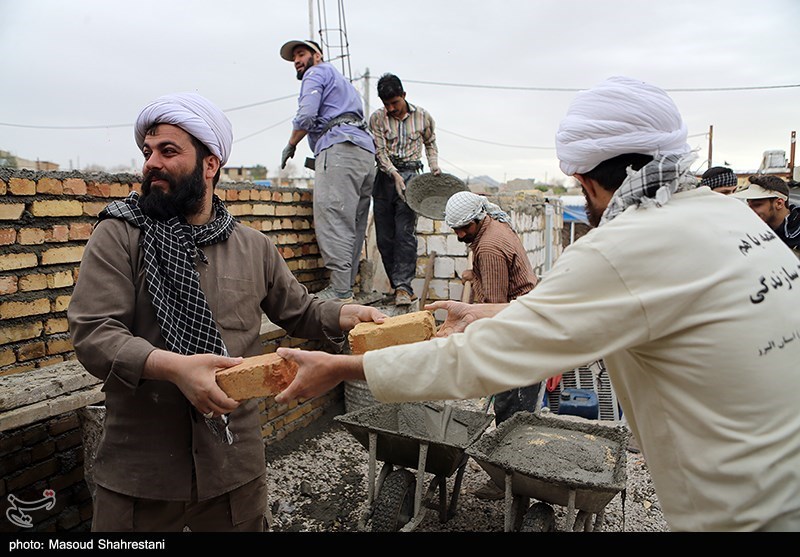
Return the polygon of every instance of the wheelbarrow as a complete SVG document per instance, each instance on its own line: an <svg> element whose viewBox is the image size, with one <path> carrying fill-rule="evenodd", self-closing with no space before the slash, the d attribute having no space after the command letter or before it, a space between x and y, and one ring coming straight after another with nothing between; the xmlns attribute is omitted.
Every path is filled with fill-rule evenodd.
<svg viewBox="0 0 800 557"><path fill-rule="evenodd" d="M493 415L436 402L379 404L334 417L369 451L367 506L359 518L358 530L380 532L413 531L423 520L428 509L438 510L440 523L445 523L455 515L461 484L468 458L464 450L477 439L493 421ZM455 472L455 477L448 501L447 481ZM426 474L434 475L425 491ZM378 461L383 462L380 472L376 475Z"/></svg>
<svg viewBox="0 0 800 557"><path fill-rule="evenodd" d="M519 412L467 448L465 452L483 468L498 487L505 490L504 531L555 532L556 525L554 504L566 507L565 531L601 531L605 508L615 495L625 489L627 478L626 450L630 433L624 424L617 423L612 425L577 417L552 416L545 413Z"/></svg>

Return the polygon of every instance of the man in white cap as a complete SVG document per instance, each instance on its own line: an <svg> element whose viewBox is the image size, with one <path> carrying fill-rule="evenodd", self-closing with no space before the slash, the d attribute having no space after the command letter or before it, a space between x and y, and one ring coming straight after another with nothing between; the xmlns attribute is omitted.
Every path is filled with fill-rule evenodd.
<svg viewBox="0 0 800 557"><path fill-rule="evenodd" d="M453 229L459 241L468 244L473 254L473 267L464 271L463 278L471 284L472 301L476 303L507 303L531 291L538 281L520 238L512 228L509 215L485 197L468 191L454 193L448 200L445 209L445 223ZM520 411L536 411L541 382L532 385L506 390L492 395L496 426ZM491 480L474 492L479 499L503 499L505 493Z"/></svg>
<svg viewBox="0 0 800 557"><path fill-rule="evenodd" d="M748 205L775 233L800 259L800 206L791 204L789 200L789 188L787 183L778 176L766 175L749 176L750 187L733 194L733 196L747 201Z"/></svg>
<svg viewBox="0 0 800 557"><path fill-rule="evenodd" d="M613 77L576 96L555 137L561 169L581 183L593 225L600 226L569 246L534 290L508 304L465 304L450 301L431 304L428 309L448 309L448 316L439 333L447 337L369 352L361 356L278 350L301 364L296 380L275 399L282 402L323 392L344 380L366 379L374 397L383 402L472 398L541 380L603 357L621 406L645 458L666 520L675 531L800 530L800 418L795 397L800 390L800 273L795 256L750 209L737 200L698 187L689 165L694 157L686 143L687 129L673 100L661 89L631 78Z"/></svg>
<svg viewBox="0 0 800 557"><path fill-rule="evenodd" d="M385 316L373 308L319 300L297 281L268 237L236 221L213 192L221 168L228 159L233 137L230 123L222 111L202 96L189 93L161 96L142 110L135 124L135 140L144 157L141 191L106 206L86 247L67 316L77 358L89 372L104 381L106 416L94 468L96 487L92 531L238 531L264 531L267 501L264 452L257 399L237 403L216 385L215 372L263 352L259 337L263 314L298 338L342 340L344 332L360 321L380 321Z"/></svg>
<svg viewBox="0 0 800 557"><path fill-rule="evenodd" d="M283 59L293 63L301 86L297 112L293 120L293 130L282 154L281 169L294 155L298 144L305 136L315 157L313 168L315 172L313 195L314 226L317 242L325 265L330 271L330 284L317 294L323 298L335 298L351 303L366 231L372 190L375 174L375 143L367 128L361 96L352 84L332 65L324 61L321 49L316 42L308 40L290 40L281 47L280 54Z"/></svg>

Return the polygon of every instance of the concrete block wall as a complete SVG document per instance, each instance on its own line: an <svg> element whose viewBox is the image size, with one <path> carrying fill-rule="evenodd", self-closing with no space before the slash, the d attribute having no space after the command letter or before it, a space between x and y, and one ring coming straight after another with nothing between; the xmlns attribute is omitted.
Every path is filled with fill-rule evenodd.
<svg viewBox="0 0 800 557"><path fill-rule="evenodd" d="M542 191L536 191L496 194L487 198L499 206L511 216L512 226L519 236L527 252L534 271L539 277L543 276L562 251L563 209L559 200L547 198ZM468 267L468 245L458 241L456 234L442 221L420 217L417 224L418 252L416 275L412 285L416 294L421 297L432 252L436 252L432 276L425 294L427 301L444 300L460 300L463 291L462 274ZM435 312L438 321L444 320L444 312Z"/></svg>

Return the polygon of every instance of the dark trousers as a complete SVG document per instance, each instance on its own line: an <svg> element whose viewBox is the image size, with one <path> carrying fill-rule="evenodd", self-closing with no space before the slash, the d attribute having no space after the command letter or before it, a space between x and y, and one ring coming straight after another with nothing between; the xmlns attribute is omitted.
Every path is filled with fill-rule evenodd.
<svg viewBox="0 0 800 557"><path fill-rule="evenodd" d="M510 418L517 412L521 411L534 412L536 409L541 383L539 383L525 387L512 389L495 395L494 402L495 424L498 425L502 422Z"/></svg>
<svg viewBox="0 0 800 557"><path fill-rule="evenodd" d="M373 209L377 246L380 253L383 265L392 288L396 289L401 288L413 294L411 283L416 274L417 246L416 227L417 215L397 194L392 176L378 170L373 190ZM413 170L399 170L406 184L418 173Z"/></svg>

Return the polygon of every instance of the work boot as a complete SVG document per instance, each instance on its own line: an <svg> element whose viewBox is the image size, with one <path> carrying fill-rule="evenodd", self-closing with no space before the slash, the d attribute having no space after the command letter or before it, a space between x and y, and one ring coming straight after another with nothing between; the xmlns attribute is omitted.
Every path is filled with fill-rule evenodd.
<svg viewBox="0 0 800 557"><path fill-rule="evenodd" d="M395 306L407 306L411 304L416 298L413 294L408 292L404 289L397 289L395 293Z"/></svg>
<svg viewBox="0 0 800 557"><path fill-rule="evenodd" d="M491 480L489 481L481 487L472 492L476 498L484 500L495 500L504 499L506 493Z"/></svg>

